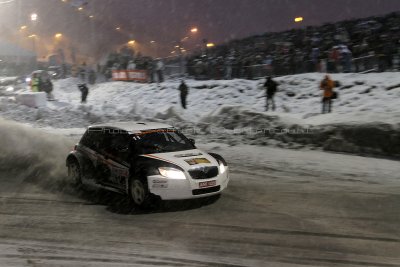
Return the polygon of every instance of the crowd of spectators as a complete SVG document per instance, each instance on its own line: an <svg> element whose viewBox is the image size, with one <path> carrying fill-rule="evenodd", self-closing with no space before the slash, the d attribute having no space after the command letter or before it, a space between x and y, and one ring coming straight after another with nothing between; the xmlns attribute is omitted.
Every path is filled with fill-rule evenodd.
<svg viewBox="0 0 400 267"><path fill-rule="evenodd" d="M387 71L398 69L400 50L399 40L400 32L400 12L380 17L375 17L325 24L321 26L310 26L283 32L269 33L240 40L235 40L204 51L186 59L186 69L188 74L199 79L220 79L243 78L251 79L268 75L283 75L317 71L333 73L338 72Z"/></svg>
<svg viewBox="0 0 400 267"><path fill-rule="evenodd" d="M146 71L150 83L151 82L161 82L165 79L163 78L164 64L162 59L154 59L148 56L144 56L140 53L135 53L133 49L127 47L123 47L119 52L112 53L109 55L105 65L102 67L98 66L98 71L104 74L107 79L111 79L113 70L142 70Z"/></svg>
<svg viewBox="0 0 400 267"><path fill-rule="evenodd" d="M383 16L330 23L319 26L310 26L282 32L267 33L229 42L212 48L205 48L197 53L186 56L182 54L178 56L162 59L154 59L134 52L131 48L125 47L118 52L110 54L106 63L100 70L107 78L111 78L112 70L146 70L150 82L163 80L163 73L170 75L182 75L186 74L197 79L223 79L242 78L251 79L273 75L284 75L311 72L325 72L329 73L348 72L390 71L399 70L400 46L400 11Z"/></svg>

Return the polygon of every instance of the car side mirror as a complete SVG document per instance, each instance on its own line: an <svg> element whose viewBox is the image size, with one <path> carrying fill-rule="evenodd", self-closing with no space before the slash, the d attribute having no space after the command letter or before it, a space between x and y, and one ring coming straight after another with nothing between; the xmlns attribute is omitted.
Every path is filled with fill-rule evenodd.
<svg viewBox="0 0 400 267"><path fill-rule="evenodd" d="M190 142L194 145L195 145L195 140L193 139L189 139Z"/></svg>

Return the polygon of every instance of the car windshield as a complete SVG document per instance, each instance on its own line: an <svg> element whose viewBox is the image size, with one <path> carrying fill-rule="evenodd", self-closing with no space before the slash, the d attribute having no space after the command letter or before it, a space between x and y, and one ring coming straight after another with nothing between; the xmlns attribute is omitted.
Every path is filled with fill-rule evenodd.
<svg viewBox="0 0 400 267"><path fill-rule="evenodd" d="M133 142L135 147L135 151L140 154L147 154L160 153L180 151L194 149L195 147L193 143L181 133L175 130L165 129L145 131L134 135Z"/></svg>

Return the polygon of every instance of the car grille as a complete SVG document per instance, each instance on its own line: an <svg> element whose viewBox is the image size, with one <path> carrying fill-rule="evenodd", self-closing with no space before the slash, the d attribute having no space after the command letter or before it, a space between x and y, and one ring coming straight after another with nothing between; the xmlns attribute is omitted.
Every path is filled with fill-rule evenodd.
<svg viewBox="0 0 400 267"><path fill-rule="evenodd" d="M209 166L211 167L204 167L193 169L188 171L192 178L195 179L207 179L212 178L218 175L218 167L214 166Z"/></svg>
<svg viewBox="0 0 400 267"><path fill-rule="evenodd" d="M207 188L197 189L192 190L192 194L194 195L198 195L210 193L217 192L220 190L220 186L219 185L217 186Z"/></svg>

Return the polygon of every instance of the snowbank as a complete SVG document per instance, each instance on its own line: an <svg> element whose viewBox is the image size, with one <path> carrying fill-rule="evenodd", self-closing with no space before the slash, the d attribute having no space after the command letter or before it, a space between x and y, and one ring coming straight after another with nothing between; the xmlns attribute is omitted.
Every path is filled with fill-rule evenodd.
<svg viewBox="0 0 400 267"><path fill-rule="evenodd" d="M163 120L180 127L193 127L199 130L192 134L222 140L232 143L273 144L277 141L287 144L315 145L329 150L397 156L398 146L397 140L400 120L400 75L395 73L347 74L333 74L332 79L340 81L341 86L335 89L339 92L339 99L335 100L332 114L320 114L321 106L321 92L318 85L324 74L312 73L280 77L276 79L279 83L278 92L276 96L277 110L273 112L264 112L265 102L263 84L264 80L251 81L238 79L233 80L203 81L186 80L189 87L188 109L181 109L178 89L179 81L168 81L161 84L144 84L124 82L106 82L91 86L87 104L80 105L80 93L76 86L77 80L73 78L55 81L54 95L58 101L48 102L46 108L34 109L17 105L10 96L0 98L0 116L42 127L52 126L58 128L85 127L89 124L112 121L143 120Z"/></svg>

